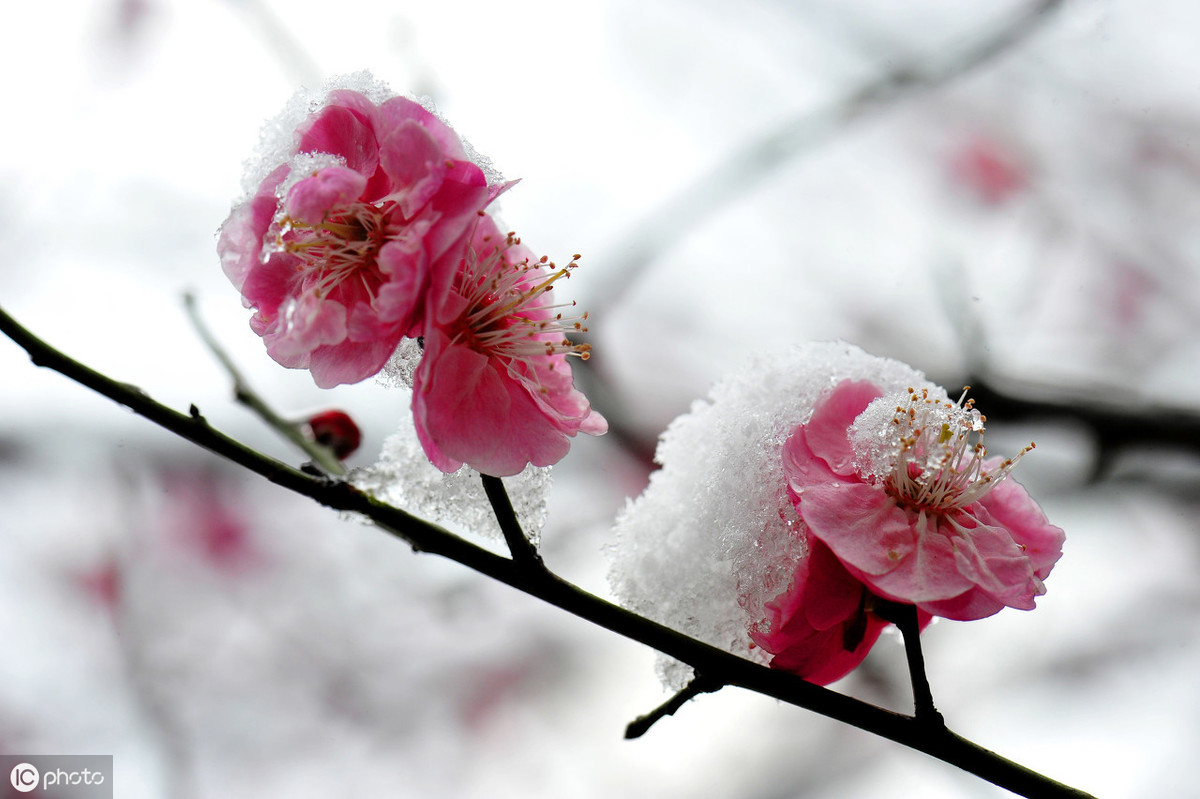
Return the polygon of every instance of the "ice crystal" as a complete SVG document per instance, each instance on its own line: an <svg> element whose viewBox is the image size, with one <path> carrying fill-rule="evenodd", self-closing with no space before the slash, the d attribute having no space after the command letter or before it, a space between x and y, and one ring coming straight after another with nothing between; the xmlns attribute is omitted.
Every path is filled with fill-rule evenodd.
<svg viewBox="0 0 1200 799"><path fill-rule="evenodd" d="M354 470L349 477L354 485L379 499L458 533L468 533L499 540L502 535L482 485L480 474L466 466L453 473L444 473L432 465L424 453L410 420L406 422L385 441L378 461L369 467ZM523 529L528 537L536 544L547 517L546 501L551 481L549 467L527 467L522 473L504 479L504 485Z"/></svg>

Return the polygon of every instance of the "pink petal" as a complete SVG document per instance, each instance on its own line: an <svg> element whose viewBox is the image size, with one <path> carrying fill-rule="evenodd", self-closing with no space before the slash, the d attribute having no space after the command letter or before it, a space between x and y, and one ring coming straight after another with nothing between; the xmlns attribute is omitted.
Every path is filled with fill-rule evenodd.
<svg viewBox="0 0 1200 799"><path fill-rule="evenodd" d="M405 218L411 218L432 199L442 185L446 158L433 137L417 123L409 120L387 133L380 143L380 165L392 182L389 198L397 201L401 212Z"/></svg>
<svg viewBox="0 0 1200 799"><path fill-rule="evenodd" d="M286 311L277 332L264 336L269 355L282 365L294 368L307 368L312 350L320 346L339 343L346 338L346 309L339 304L325 301L311 294L302 297Z"/></svg>
<svg viewBox="0 0 1200 799"><path fill-rule="evenodd" d="M298 181L287 194L286 206L291 217L306 224L315 226L323 222L328 212L334 208L357 200L366 187L367 179L359 173L348 168L335 166L322 169L313 176Z"/></svg>
<svg viewBox="0 0 1200 799"><path fill-rule="evenodd" d="M223 270L234 286L240 290L249 275L259 263L264 238L272 222L277 206L275 191L287 176L289 169L287 165L282 165L274 170L260 185L254 196L248 201L236 207L222 226L217 247Z"/></svg>
<svg viewBox="0 0 1200 799"><path fill-rule="evenodd" d="M560 354L533 360L533 384L547 390L532 390L529 395L539 407L549 423L554 425L570 436L581 430L594 435L602 434L607 431L607 421L598 413L590 409L590 405L585 395L574 388L571 368L565 355Z"/></svg>
<svg viewBox="0 0 1200 799"><path fill-rule="evenodd" d="M807 487L797 506L797 511L814 536L822 540L852 573L874 576L885 574L897 568L916 548L917 536L907 515L881 488L863 483L834 482Z"/></svg>
<svg viewBox="0 0 1200 799"><path fill-rule="evenodd" d="M296 152L312 153L317 152L340 156L345 159L347 168L368 177L375 173L379 163L378 143L370 119L370 112L358 101L354 100L351 107L340 105L329 105L320 111L301 134ZM336 92L331 95L331 100L339 97L348 99L354 92ZM358 95L365 102L370 105L366 98Z"/></svg>
<svg viewBox="0 0 1200 799"><path fill-rule="evenodd" d="M259 310L260 323L265 323L269 326L278 320L288 300L300 292L300 277L295 267L295 259L287 253L273 253L266 261L258 264L256 268L249 272L241 288L246 304Z"/></svg>
<svg viewBox="0 0 1200 799"><path fill-rule="evenodd" d="M949 520L943 521L940 527L954 546L958 571L975 585L995 598L1015 607L1033 608L1032 598L1036 592L1032 567L1028 560L1007 531L1001 528L980 523L962 513L957 521L968 529L963 533L955 534Z"/></svg>
<svg viewBox="0 0 1200 799"><path fill-rule="evenodd" d="M783 445L782 456L784 474L794 495L799 496L810 486L826 484L832 482L840 482L840 478L831 470L825 460L817 457L808 445L806 427L801 424Z"/></svg>
<svg viewBox="0 0 1200 799"><path fill-rule="evenodd" d="M861 663L886 625L879 617L865 610L866 589L863 584L853 578L820 541L810 540L810 555L799 563L790 587L765 606L767 617L762 625L751 627L750 634L757 645L773 655L771 667L794 673L811 682L824 685L839 679Z"/></svg>
<svg viewBox="0 0 1200 799"><path fill-rule="evenodd" d="M854 453L847 434L848 429L872 401L882 395L881 390L870 382L842 381L831 392L816 404L812 418L804 427L807 444L814 455L823 459L836 474L847 476L854 474L853 462Z"/></svg>
<svg viewBox="0 0 1200 799"><path fill-rule="evenodd" d="M809 624L816 629L827 629L848 619L859 611L863 597L864 585L850 574L824 543L814 538L809 541L810 550L808 558L809 576L804 594L805 598L804 614Z"/></svg>
<svg viewBox="0 0 1200 799"><path fill-rule="evenodd" d="M908 523L916 540L916 548L901 560L892 571L883 574L867 576L866 581L875 592L887 598L906 603L921 604L957 596L973 588L974 584L968 576L964 575L960 567L959 550L949 536L940 531L937 518L910 511L904 511L909 519Z"/></svg>
<svg viewBox="0 0 1200 799"><path fill-rule="evenodd" d="M312 351L309 365L315 384L321 388L331 388L338 385L356 383L378 373L388 361L399 342L400 335L396 335L395 340L383 339L362 342L346 340L335 346L320 346Z"/></svg>
<svg viewBox="0 0 1200 799"><path fill-rule="evenodd" d="M952 620L967 621L979 619L994 615L1006 605L978 588L974 588L958 596L948 599L920 603L919 607L928 613Z"/></svg>
<svg viewBox="0 0 1200 799"><path fill-rule="evenodd" d="M975 505L983 508L990 518L990 522L1009 531L1017 545L1021 547L1031 563L1037 577L1044 580L1060 557L1066 534L1062 529L1049 523L1043 511L1020 484L1009 477L995 486Z"/></svg>
<svg viewBox="0 0 1200 799"><path fill-rule="evenodd" d="M467 160L467 156L459 138L451 129L430 112L414 101L401 97L396 97L383 102L377 110L381 121L381 129L391 129L398 128L410 121L419 125L427 131L437 143L440 150L448 157L455 160Z"/></svg>
<svg viewBox="0 0 1200 799"><path fill-rule="evenodd" d="M570 450L567 436L547 420L523 385L512 379L486 356L468 347L450 344L439 330L433 329L425 337L426 352L415 374L413 408L419 434L427 454L435 464L462 462L483 473L501 477L516 474L528 465L547 466L559 461Z"/></svg>

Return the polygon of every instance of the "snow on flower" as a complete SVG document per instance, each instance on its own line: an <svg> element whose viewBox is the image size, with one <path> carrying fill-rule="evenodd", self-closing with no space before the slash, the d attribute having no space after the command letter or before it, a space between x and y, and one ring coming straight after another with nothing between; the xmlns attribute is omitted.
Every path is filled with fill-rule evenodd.
<svg viewBox="0 0 1200 799"><path fill-rule="evenodd" d="M820 555L791 501L783 463L783 443L812 415L814 406L839 380L871 380L892 390L925 383L924 375L898 362L873 356L845 343L815 343L750 358L745 368L715 384L707 399L695 402L690 412L674 420L662 436L655 456L662 468L652 474L649 487L618 516L609 580L616 596L627 607L716 646L765 663L777 654L810 679L832 681L862 660L882 625L867 612L860 583L830 558ZM689 668L665 658L659 666L666 685L677 689L687 682ZM841 653L850 643L849 658Z"/></svg>
<svg viewBox="0 0 1200 799"><path fill-rule="evenodd" d="M378 461L370 466L352 470L348 478L358 488L385 502L443 526L456 534L469 534L500 541L503 535L478 474L468 469L447 473L435 467L424 454L413 424L407 419L385 441ZM547 508L551 479L551 469L528 466L519 475L504 478L505 488L523 531L536 547L547 518Z"/></svg>
<svg viewBox="0 0 1200 799"><path fill-rule="evenodd" d="M483 169L472 161L455 133L422 105L402 97L370 98L384 94L378 86L363 87L368 93L342 88L331 89L295 126L276 124L289 143L267 151L268 168L250 197L235 208L222 227L218 245L224 271L255 312L250 325L263 338L270 356L285 367L309 369L319 387L357 382L381 370L404 335L416 335L427 314L447 296L479 211L504 187L490 183Z"/></svg>
<svg viewBox="0 0 1200 799"><path fill-rule="evenodd" d="M969 620L990 616L1006 606L1030 610L1045 589L1043 582L1061 554L1064 532L1050 523L1026 490L1007 476L1026 449L1012 459L989 458L983 441L984 418L964 396L952 403L939 388L913 385L902 391L888 390L869 381L843 381L819 402L811 419L797 429L784 448L784 466L798 513L812 536L822 541L854 576L863 581L877 595L952 619Z"/></svg>
<svg viewBox="0 0 1200 799"><path fill-rule="evenodd" d="M1002 525L1016 532L1035 575L1042 580L1059 552L1062 532L1050 527L1019 485L999 478L1012 467L986 460L955 462L967 475L944 473L936 481L914 475L934 468L959 431L952 419L975 420L971 407L946 408L945 394L912 368L843 343L816 343L753 358L743 370L718 383L706 398L672 423L661 438L656 457L661 466L645 491L618 516L609 581L623 605L714 645L825 684L839 678L859 664L886 624L874 611L882 597L909 602L901 591L879 594L873 581L876 573L844 562L848 542L888 563L895 531L884 541L866 518L854 516L857 526L839 537L826 524L838 521L811 492L831 483L864 487L889 498L885 476L903 472L896 489L932 502L984 501L990 515L975 527ZM935 402L892 425L896 404L887 415L887 437L874 424L883 419L880 405L861 416L876 397L906 393L909 386ZM663 679L673 689L686 684L690 669L666 658L659 663ZM981 607L978 594L965 585L952 599L963 609ZM943 415L949 439L941 426L908 425L923 413ZM972 523L962 514L954 520L970 533ZM946 611L950 604L919 605L920 609ZM928 494L912 487L924 478ZM800 444L819 454L807 458ZM975 485L989 475L988 489ZM1010 580L1017 570L999 571Z"/></svg>
<svg viewBox="0 0 1200 799"><path fill-rule="evenodd" d="M552 288L576 267L575 260L560 269L543 257L537 261L513 234L501 234L490 216L480 213L448 297L436 314L426 315L422 340L424 352L413 377L413 411L419 438L427 456L441 471L453 472L465 464L483 473L502 477L519 473L528 465L549 466L567 454L571 437L580 432L596 435L606 432L607 422L574 387L568 356L589 357L590 345L572 343L565 334L585 330L587 314L572 315L574 303L554 304Z"/></svg>

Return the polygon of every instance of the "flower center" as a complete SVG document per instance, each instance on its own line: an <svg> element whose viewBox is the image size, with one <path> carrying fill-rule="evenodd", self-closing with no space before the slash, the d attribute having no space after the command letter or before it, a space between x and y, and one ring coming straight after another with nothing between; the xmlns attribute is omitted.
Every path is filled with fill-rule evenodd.
<svg viewBox="0 0 1200 799"><path fill-rule="evenodd" d="M1034 448L1032 443L1014 457L985 468L987 451L983 442L985 417L973 407L974 401L966 398L966 389L955 404L931 395L928 389L909 388L906 399L897 402L897 394L874 402L856 421L852 433L861 466L870 478L881 480L886 491L902 505L929 513L949 513L977 502L1010 473L1021 457ZM892 407L890 420L883 421L880 415Z"/></svg>
<svg viewBox="0 0 1200 799"><path fill-rule="evenodd" d="M511 250L521 243L511 231L501 242L492 236L484 236L481 244L470 248L455 284L456 290L467 301L452 335L453 339L489 356L519 361L539 356L574 355L586 361L590 356L591 344L575 344L565 337L568 331L586 332L587 311L579 315L565 314L562 309L574 308L577 303L551 304L547 296L557 281L570 276L581 256L575 255L566 267L558 268L544 256L534 263L527 256L518 261L512 260Z"/></svg>
<svg viewBox="0 0 1200 799"><path fill-rule="evenodd" d="M357 279L372 299L382 279L376 260L379 250L392 232L387 221L394 203L386 202L378 206L364 202L355 202L345 206L331 210L320 224L310 225L289 216L281 218L275 246L295 256L299 262L297 270L305 273L305 288L323 297L349 279Z"/></svg>

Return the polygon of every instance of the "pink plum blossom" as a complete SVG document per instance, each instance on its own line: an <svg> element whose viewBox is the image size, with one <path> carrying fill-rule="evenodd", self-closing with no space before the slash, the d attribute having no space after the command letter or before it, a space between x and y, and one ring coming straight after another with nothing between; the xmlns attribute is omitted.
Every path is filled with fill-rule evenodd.
<svg viewBox="0 0 1200 799"><path fill-rule="evenodd" d="M924 390L888 395L871 382L844 380L818 402L809 421L797 428L783 447L784 470L797 512L811 535L829 549L851 574L881 598L914 605L931 614L961 620L984 618L1006 606L1030 610L1045 589L1043 582L1061 554L1064 532L1050 523L1022 486L1007 477L1017 459L988 458L982 442L983 418L969 401L953 403Z"/></svg>
<svg viewBox="0 0 1200 799"><path fill-rule="evenodd" d="M556 268L544 258L537 262L513 234L502 235L488 215L480 214L449 294L436 313L426 314L423 334L424 353L414 375L413 411L419 440L432 463L446 473L465 465L494 476L515 475L528 465L547 466L559 461L568 451L570 438L579 432L596 435L606 432L606 420L590 407L586 397L574 387L568 356L589 357L590 345L572 343L564 333L585 330L586 313L578 317L564 316L563 306L551 303L552 288L576 266L574 260L566 268Z"/></svg>
<svg viewBox="0 0 1200 799"><path fill-rule="evenodd" d="M225 272L255 312L250 325L264 339L269 355L285 367L309 369L319 387L357 382L380 371L404 335L417 335L426 316L447 297L479 212L500 190L489 187L482 169L470 161L456 134L420 104L398 96L376 104L361 93L343 89L330 92L324 103L297 128L291 160L271 170L250 198L236 207L222 227L218 248Z"/></svg>

